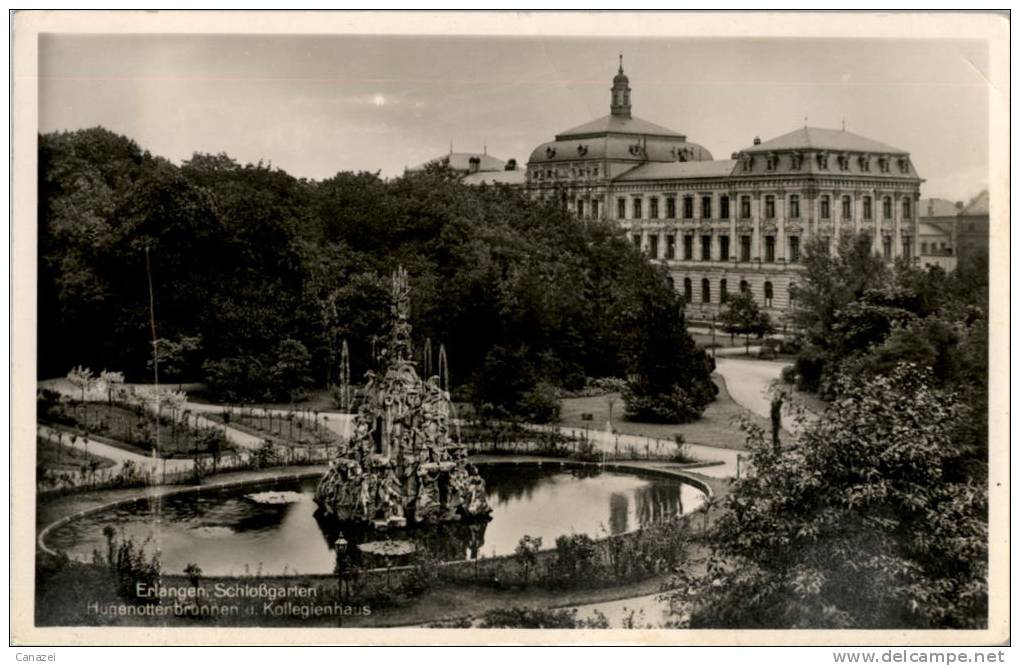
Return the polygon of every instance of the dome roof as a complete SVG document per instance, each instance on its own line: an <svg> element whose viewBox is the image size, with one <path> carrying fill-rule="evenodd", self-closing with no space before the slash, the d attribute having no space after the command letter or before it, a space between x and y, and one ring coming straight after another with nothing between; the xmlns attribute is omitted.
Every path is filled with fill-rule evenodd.
<svg viewBox="0 0 1020 666"><path fill-rule="evenodd" d="M650 135L676 138L683 140L684 136L674 131L636 117L626 117L610 114L565 131L556 135L557 140L593 135L618 134L641 135Z"/></svg>

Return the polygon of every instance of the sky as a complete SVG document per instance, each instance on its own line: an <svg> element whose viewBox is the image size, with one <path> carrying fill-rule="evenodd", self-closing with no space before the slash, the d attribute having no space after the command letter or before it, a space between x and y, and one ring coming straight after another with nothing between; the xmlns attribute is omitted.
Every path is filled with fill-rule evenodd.
<svg viewBox="0 0 1020 666"><path fill-rule="evenodd" d="M101 126L134 139L141 147L178 163L196 153L226 153L243 163L262 160L301 178L323 179L342 171L380 171L387 177L453 150L481 152L524 163L533 149L557 133L609 113L609 90L621 51L632 90L633 115L685 134L721 159L752 144L755 135L767 140L803 126L844 128L909 152L924 182L921 195L965 201L988 185L988 52L982 41L950 40L518 37L209 35L41 35L39 39L39 131L44 132Z"/></svg>

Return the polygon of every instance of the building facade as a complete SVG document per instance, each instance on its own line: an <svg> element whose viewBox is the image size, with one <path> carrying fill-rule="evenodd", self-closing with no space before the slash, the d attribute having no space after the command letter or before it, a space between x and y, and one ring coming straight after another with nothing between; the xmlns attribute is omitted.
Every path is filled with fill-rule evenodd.
<svg viewBox="0 0 1020 666"><path fill-rule="evenodd" d="M934 198L921 199L919 207L919 224L918 229L920 265L924 268L937 266L949 273L957 267L957 215L963 206L962 202L955 203L946 199Z"/></svg>
<svg viewBox="0 0 1020 666"><path fill-rule="evenodd" d="M990 239L990 217L989 192L984 190L962 207L957 217L957 229L958 257L960 262L966 262L978 257L988 258Z"/></svg>
<svg viewBox="0 0 1020 666"><path fill-rule="evenodd" d="M632 116L631 89L621 61L611 89L610 114L562 133L533 150L527 165L526 186L531 196L572 209L579 217L615 220L652 261L662 262L694 313L710 318L731 292L749 290L760 305L780 316L790 309L791 288L797 283L803 251L810 239L820 238L832 251L840 234L853 231L871 234L873 250L890 261L902 256L917 261L919 179L907 152L845 131L805 127L765 142L756 139L746 148L721 161L684 135Z"/></svg>

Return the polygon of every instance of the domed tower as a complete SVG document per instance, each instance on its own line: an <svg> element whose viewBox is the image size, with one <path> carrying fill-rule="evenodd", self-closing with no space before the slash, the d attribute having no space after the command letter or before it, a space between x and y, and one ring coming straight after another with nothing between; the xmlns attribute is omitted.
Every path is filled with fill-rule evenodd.
<svg viewBox="0 0 1020 666"><path fill-rule="evenodd" d="M631 111L629 79L624 73L622 62L622 54L619 55L620 61L618 73L613 80L611 104L611 115L626 118L631 118Z"/></svg>

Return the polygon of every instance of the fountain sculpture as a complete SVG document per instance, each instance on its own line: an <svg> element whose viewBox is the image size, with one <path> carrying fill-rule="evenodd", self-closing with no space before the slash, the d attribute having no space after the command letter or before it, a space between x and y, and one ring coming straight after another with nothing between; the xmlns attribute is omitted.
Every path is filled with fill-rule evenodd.
<svg viewBox="0 0 1020 666"><path fill-rule="evenodd" d="M378 528L489 518L491 511L486 499L485 483L467 457L467 449L452 440L451 433L451 401L446 387L440 385L440 376L420 378L413 362L409 320L410 296L406 270L398 268L392 278L391 331L378 352L382 376L367 371L363 397L353 422L353 434L340 450L316 488L315 499L322 514L344 523L368 523ZM440 349L441 372L445 372L445 350Z"/></svg>

